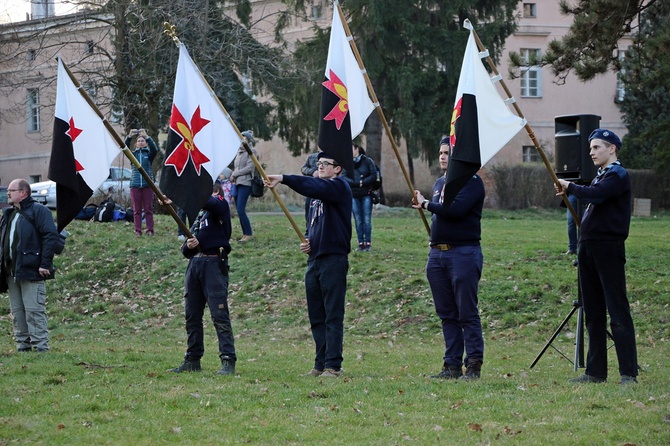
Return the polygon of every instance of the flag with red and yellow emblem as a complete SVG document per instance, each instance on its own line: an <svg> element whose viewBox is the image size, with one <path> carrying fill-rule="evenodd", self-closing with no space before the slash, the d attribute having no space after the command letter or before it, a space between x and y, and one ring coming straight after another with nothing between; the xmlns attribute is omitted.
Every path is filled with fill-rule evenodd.
<svg viewBox="0 0 670 446"><path fill-rule="evenodd" d="M58 231L62 230L70 223L86 204L93 193L109 176L111 163L121 152L119 145L105 126L101 118L78 91L63 64L62 60L58 57L58 67L56 101L51 155L49 163L48 178L56 183L56 206Z"/></svg>
<svg viewBox="0 0 670 446"><path fill-rule="evenodd" d="M499 94L480 57L471 23L466 19L464 26L470 33L462 65L451 124L450 139L451 149L445 185L443 203L450 203L470 178L525 126L526 120L513 114Z"/></svg>
<svg viewBox="0 0 670 446"><path fill-rule="evenodd" d="M212 193L212 187L219 174L235 157L241 140L236 130L197 68L184 45L179 45L180 52L175 83L165 161L161 176L160 185L161 191L188 215L193 220Z"/></svg>
<svg viewBox="0 0 670 446"><path fill-rule="evenodd" d="M374 109L374 105L369 95L363 74L349 43L345 30L340 17L338 5L335 4L332 23L328 56L325 73L325 80L322 84L321 115L318 141L319 149L325 152L349 172L353 171L352 140L361 133L368 117Z"/></svg>

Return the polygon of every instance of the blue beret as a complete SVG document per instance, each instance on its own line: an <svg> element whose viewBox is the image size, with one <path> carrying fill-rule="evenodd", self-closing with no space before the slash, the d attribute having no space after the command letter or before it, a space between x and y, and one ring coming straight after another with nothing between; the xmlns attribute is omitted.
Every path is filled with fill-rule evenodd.
<svg viewBox="0 0 670 446"><path fill-rule="evenodd" d="M446 145L450 145L450 137L448 136L444 136L440 141L439 146Z"/></svg>
<svg viewBox="0 0 670 446"><path fill-rule="evenodd" d="M609 130L605 129L596 129L590 134L589 138L589 142L594 139L599 139L607 142L614 145L619 149L621 148L621 141L619 137L613 132Z"/></svg>

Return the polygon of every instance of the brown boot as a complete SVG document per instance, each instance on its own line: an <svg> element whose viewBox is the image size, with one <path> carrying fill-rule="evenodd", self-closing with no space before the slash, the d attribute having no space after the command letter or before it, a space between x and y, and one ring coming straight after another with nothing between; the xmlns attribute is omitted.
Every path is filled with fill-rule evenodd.
<svg viewBox="0 0 670 446"><path fill-rule="evenodd" d="M481 372L482 361L478 360L468 360L465 373L460 379L467 380L477 380L480 378Z"/></svg>

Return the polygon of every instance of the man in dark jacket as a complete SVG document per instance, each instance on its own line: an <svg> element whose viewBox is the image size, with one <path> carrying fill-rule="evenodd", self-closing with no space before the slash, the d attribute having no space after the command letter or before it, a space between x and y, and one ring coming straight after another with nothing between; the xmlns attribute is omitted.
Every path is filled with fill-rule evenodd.
<svg viewBox="0 0 670 446"><path fill-rule="evenodd" d="M213 184L213 193L198 215L191 229L193 237L186 240L182 247L182 252L185 257L190 259L185 276L185 316L187 336L187 349L183 363L178 367L170 370L175 373L201 371L200 360L204 353L204 340L203 317L205 306L209 306L211 318L218 337L219 355L222 366L218 373L222 375L231 375L235 373L236 354L227 298L228 294L228 265L227 258L230 251L231 221L229 205L221 194L220 183Z"/></svg>
<svg viewBox="0 0 670 446"><path fill-rule="evenodd" d="M319 178L295 175L269 175L265 186L272 188L282 183L299 193L312 198L307 226L306 242L301 244L300 248L303 253L308 254L308 265L305 277L305 284L308 313L316 352L314 366L309 375L335 378L341 375L343 343L343 327L348 267L348 257L352 232L351 222L352 196L350 187L341 176L342 168L333 158L324 152L320 152L317 161Z"/></svg>
<svg viewBox="0 0 670 446"><path fill-rule="evenodd" d="M13 330L18 351L25 352L32 351L45 352L49 350L46 308L46 291L45 280L53 278L54 269L53 264L54 248L59 236L50 211L44 206L32 199L30 185L25 179L15 179L10 183L7 191L8 201L12 206L6 209L0 221L0 291L8 291L13 322Z"/></svg>

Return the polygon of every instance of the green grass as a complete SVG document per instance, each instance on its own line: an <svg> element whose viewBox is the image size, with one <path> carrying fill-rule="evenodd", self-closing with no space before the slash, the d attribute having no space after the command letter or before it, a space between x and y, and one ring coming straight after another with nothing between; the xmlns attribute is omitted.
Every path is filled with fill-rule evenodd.
<svg viewBox="0 0 670 446"><path fill-rule="evenodd" d="M486 344L486 357L480 382L435 381L426 376L440 370L443 342L424 273L428 237L416 211L393 209L373 215L373 252L351 254L346 317L344 379L328 380L304 376L312 367L313 347L304 304L303 276L306 265L297 236L283 215L251 214L256 239L244 245L235 244L231 257L230 303L239 360L234 378L215 375L219 366L213 328L208 322L202 373L174 375L165 371L179 364L186 348L183 321L183 275L187 262L180 256L174 221L158 215L156 237L133 238L132 226L122 223L72 222L65 253L57 258L58 278L47 285L52 352L44 355L14 353L7 297L0 297L0 444L133 444L356 444L643 445L670 445L669 339L670 269L670 215L633 219L627 250L628 292L636 325L641 372L639 386L619 387L614 349L610 355L610 382L598 385L568 385L567 380L575 375L572 364L551 347L531 370L529 366L571 308L576 295L576 270L567 256L564 214L557 211L486 212L483 221L484 272L479 290ZM552 344L570 358L574 355L574 319ZM242 235L234 219L234 238ZM294 216L301 226L301 213Z"/></svg>

